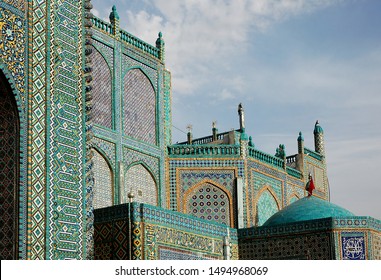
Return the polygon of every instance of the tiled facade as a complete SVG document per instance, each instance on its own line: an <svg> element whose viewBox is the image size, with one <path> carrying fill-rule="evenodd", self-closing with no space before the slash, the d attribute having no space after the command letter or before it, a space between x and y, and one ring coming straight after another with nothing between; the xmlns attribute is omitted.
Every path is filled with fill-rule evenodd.
<svg viewBox="0 0 381 280"><path fill-rule="evenodd" d="M288 226L262 227L267 219L293 202L306 196L305 185L310 172L315 182L314 196L329 201L329 193L323 131L317 122L314 132L315 149L305 148L302 134L298 139L298 155L286 155L281 144L275 156L258 150L240 122L240 129L213 135L178 144L172 145L171 74L165 67L164 37L160 32L154 47L119 28L119 17L115 8L111 11L109 23L92 16L90 0L53 1L49 0L15 1L0 1L1 32L0 51L0 106L0 167L2 226L0 231L6 244L1 251L1 258L32 259L222 259L255 258L380 259L380 221L365 217L312 221ZM129 193L134 195L129 205Z"/></svg>

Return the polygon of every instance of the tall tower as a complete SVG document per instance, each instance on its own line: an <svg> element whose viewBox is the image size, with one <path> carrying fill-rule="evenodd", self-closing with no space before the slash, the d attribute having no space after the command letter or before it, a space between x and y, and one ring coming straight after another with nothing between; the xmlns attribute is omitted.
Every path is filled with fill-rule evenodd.
<svg viewBox="0 0 381 280"><path fill-rule="evenodd" d="M314 130L313 134L314 133L315 151L323 156L323 161L325 158L325 149L324 136L324 132L318 121L316 121Z"/></svg>

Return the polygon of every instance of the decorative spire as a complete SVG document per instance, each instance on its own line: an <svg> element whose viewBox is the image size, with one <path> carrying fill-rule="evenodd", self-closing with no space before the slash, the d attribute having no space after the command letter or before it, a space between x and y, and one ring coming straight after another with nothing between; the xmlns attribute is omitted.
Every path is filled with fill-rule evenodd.
<svg viewBox="0 0 381 280"><path fill-rule="evenodd" d="M245 131L244 116L244 110L241 102L238 106L238 112L240 124L240 131L243 132Z"/></svg>
<svg viewBox="0 0 381 280"><path fill-rule="evenodd" d="M315 146L315 151L320 154L324 157L325 155L325 149L324 136L324 132L321 126L320 125L318 119L315 124L314 131L313 130Z"/></svg>
<svg viewBox="0 0 381 280"><path fill-rule="evenodd" d="M113 5L112 10L109 16L110 22L117 20L121 19L120 18L117 12L116 7L117 6Z"/></svg>
<svg viewBox="0 0 381 280"><path fill-rule="evenodd" d="M218 130L216 126L217 125L217 121L213 121L212 124L212 140L214 141L218 140Z"/></svg>
<svg viewBox="0 0 381 280"><path fill-rule="evenodd" d="M116 10L116 6L114 5L113 4L112 11L109 16L110 22L112 24L113 28L113 34L115 35L119 34L119 19L120 19L118 14Z"/></svg>
<svg viewBox="0 0 381 280"><path fill-rule="evenodd" d="M252 136L249 137L249 142L248 143L249 147L254 147L254 144L252 140Z"/></svg>
<svg viewBox="0 0 381 280"><path fill-rule="evenodd" d="M304 138L301 131L300 133L299 131L299 135L297 139L298 147L298 153L302 155L304 155Z"/></svg>
<svg viewBox="0 0 381 280"><path fill-rule="evenodd" d="M165 56L165 48L164 50L165 43L162 37L162 32L159 32L158 35L158 37L156 41L156 47L159 51L159 59L164 62Z"/></svg>
<svg viewBox="0 0 381 280"><path fill-rule="evenodd" d="M188 124L186 128L187 128L188 131L187 136L187 140L188 144L192 144L193 137L192 136L192 128L193 128L191 124Z"/></svg>

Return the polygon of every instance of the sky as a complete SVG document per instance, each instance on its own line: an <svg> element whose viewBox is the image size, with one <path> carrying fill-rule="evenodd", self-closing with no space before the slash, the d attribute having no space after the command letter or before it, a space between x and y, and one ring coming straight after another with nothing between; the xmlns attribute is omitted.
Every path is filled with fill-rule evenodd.
<svg viewBox="0 0 381 280"><path fill-rule="evenodd" d="M252 137L256 148L272 155L280 144L285 144L287 155L297 154L297 139L299 131L303 133L306 148L314 149L313 130L317 119L324 130L329 183L332 202L345 208L360 216L371 216L381 220L381 184L377 174L381 171L381 2L376 0L155 0L92 0L94 15L107 21L112 5L116 5L120 20L120 27L154 46L160 30L165 41L165 62L172 75L172 97L173 143L186 141L186 127L191 123L194 138L210 135L213 121L217 121L217 129L221 132L239 128L237 109L239 102L244 105L246 133Z"/></svg>

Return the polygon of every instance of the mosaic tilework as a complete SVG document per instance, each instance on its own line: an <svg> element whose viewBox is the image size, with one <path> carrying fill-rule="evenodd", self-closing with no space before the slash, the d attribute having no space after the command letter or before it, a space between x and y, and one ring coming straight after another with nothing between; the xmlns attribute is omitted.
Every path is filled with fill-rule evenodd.
<svg viewBox="0 0 381 280"><path fill-rule="evenodd" d="M150 81L144 73L139 69L132 69L124 76L124 99L123 103L124 121L124 132L127 136L152 144L156 144L156 99L155 92Z"/></svg>
<svg viewBox="0 0 381 280"><path fill-rule="evenodd" d="M48 63L46 50L47 44L46 40L47 36L46 24L50 19L46 17L48 4L46 0L34 1L31 6L33 16L31 16L33 39L32 46L29 51L33 54L31 61L32 69L31 81L29 85L32 93L29 102L29 136L28 143L31 147L31 151L28 154L28 160L30 163L28 167L29 177L28 181L31 205L30 205L28 221L28 235L27 259L45 259L45 232L46 210L45 205L46 191L45 193L46 180L45 176L46 172L46 152L46 133L45 129L46 123L46 115L43 113L46 112L46 86L47 74L45 70Z"/></svg>
<svg viewBox="0 0 381 280"><path fill-rule="evenodd" d="M127 44L122 44L122 69L130 69L138 67L144 71L144 72L151 81L155 91L157 92L159 89L157 88L159 76L162 73L158 73L157 65L158 65L157 61L150 58L150 56L144 55L143 56L140 52L136 52L134 48L126 48ZM125 77L126 73L121 74ZM129 71L131 70L126 70Z"/></svg>
<svg viewBox="0 0 381 280"><path fill-rule="evenodd" d="M214 260L218 259L218 258L210 256L200 253L194 253L190 251L164 247L165 246L159 246L158 251L158 259L161 260Z"/></svg>
<svg viewBox="0 0 381 280"><path fill-rule="evenodd" d="M112 206L113 204L113 175L111 170L106 160L100 153L93 149L93 165L94 181L93 194L94 192L93 205L94 209Z"/></svg>
<svg viewBox="0 0 381 280"><path fill-rule="evenodd" d="M205 183L194 189L187 195L184 200L184 212L189 214L200 218L205 220L214 221L227 225L231 226L230 215L230 204L228 195L221 189L209 183Z"/></svg>
<svg viewBox="0 0 381 280"><path fill-rule="evenodd" d="M0 259L18 259L18 215L19 173L19 122L16 103L13 97L12 91L6 80L5 76L0 71L0 160L0 180L1 184L0 203L0 232L1 238Z"/></svg>
<svg viewBox="0 0 381 280"><path fill-rule="evenodd" d="M376 260L381 260L381 234L372 233L372 245L373 259Z"/></svg>
<svg viewBox="0 0 381 280"><path fill-rule="evenodd" d="M342 259L347 260L364 260L366 259L365 238L364 233L360 232L342 232L341 235L342 257Z"/></svg>
<svg viewBox="0 0 381 280"><path fill-rule="evenodd" d="M50 168L47 174L48 203L49 208L47 212L48 229L46 234L47 242L47 248L46 259L80 259L86 257L86 241L87 237L84 233L86 228L86 218L84 204L86 190L82 183L85 175L83 166L85 153L84 139L85 135L83 104L84 99L83 84L83 55L84 51L83 26L83 1L68 0L63 2L56 2L51 14L50 23L51 33L49 45L51 54L50 61L50 99L48 147L47 160Z"/></svg>
<svg viewBox="0 0 381 280"><path fill-rule="evenodd" d="M110 68L108 66L105 60L99 51L94 48L94 50L92 53L92 59L93 65L92 70L92 74L95 78L92 83L93 107L92 106L93 122L96 124L101 125L107 128L112 129L112 121L113 117L112 112L112 84Z"/></svg>
<svg viewBox="0 0 381 280"><path fill-rule="evenodd" d="M96 39L95 38L92 42L93 46L101 53L104 59L105 59L108 66L111 71L112 72L114 68L113 61L114 57L114 53L113 48L109 47L107 44L103 43ZM96 33L96 30L92 29L93 32ZM94 36L93 37L94 39Z"/></svg>
<svg viewBox="0 0 381 280"><path fill-rule="evenodd" d="M249 185L249 190L251 189L253 191L249 192L249 198L251 192L253 195L253 199L248 199L248 212L250 219L250 226L257 225L257 222L263 223L273 214L279 210L282 206L283 190L283 186L284 182L280 176L276 177L268 176L267 173L258 172L252 168L248 175ZM261 196L262 192L267 189L268 191L264 193L264 197ZM270 195L269 190L271 193Z"/></svg>
<svg viewBox="0 0 381 280"><path fill-rule="evenodd" d="M333 259L330 248L331 248L331 241L330 234L325 232L320 232L312 234L296 235L285 236L278 238L263 238L241 241L239 244L239 259L271 259L273 260L278 259L298 259L300 260L307 259L326 260Z"/></svg>
<svg viewBox="0 0 381 280"><path fill-rule="evenodd" d="M223 240L224 236L229 235L231 239L233 259L238 257L237 231L222 224L219 224L169 210L165 210L161 208L150 205L145 205L134 202L131 206L132 224L132 239L133 259L158 259L161 253L164 258L171 256L177 259L197 258L202 259L223 259ZM101 244L102 248L109 256L113 254L109 252L112 248L110 231L111 223L120 220L126 221L126 217L128 217L128 205L124 204L106 208L95 210L95 223L97 231L104 231L103 233L97 232L97 236L101 235L105 236ZM108 229L102 230L104 224L109 224ZM97 224L103 224L101 229ZM116 230L112 234L116 236Z"/></svg>
<svg viewBox="0 0 381 280"><path fill-rule="evenodd" d="M308 172L312 174L313 176L314 183L316 191L325 192L324 175L324 170L321 168L311 164L308 164Z"/></svg>
<svg viewBox="0 0 381 280"><path fill-rule="evenodd" d="M222 175L212 175L213 171L220 170L230 170L235 169L238 171L236 173L237 177L244 177L244 163L242 160L220 159L221 160L213 159L168 159L169 189L167 186L167 201L168 205L167 208L178 211L178 200L182 193L177 193L183 190L178 190L177 186L179 182L179 178L177 174L185 169L189 170L189 172L196 174L192 177L196 178L199 174L201 177L208 176L221 176L221 179L226 180ZM208 175L208 169L212 169ZM225 171L220 171L215 173L217 174ZM230 183L226 183L227 189ZM193 167L195 170L194 172L192 170ZM205 173L205 175L201 174ZM224 185L224 181L222 185Z"/></svg>
<svg viewBox="0 0 381 280"><path fill-rule="evenodd" d="M142 164L138 164L133 166L129 168L125 175L125 189L122 196L122 203L128 202L127 196L128 192L132 192L135 196L134 201L148 204L153 205L157 205L158 199L158 193L156 184L152 176L146 168Z"/></svg>
<svg viewBox="0 0 381 280"><path fill-rule="evenodd" d="M151 156L145 153L137 151L127 147L123 147L123 159L126 168L131 165L139 162L143 163L147 166L148 166L154 177L155 181L158 181L159 175L159 165L160 167L159 158L157 157Z"/></svg>
<svg viewBox="0 0 381 280"><path fill-rule="evenodd" d="M97 137L93 137L92 139L92 143L94 147L96 147L103 152L106 156L108 161L114 170L115 170L116 166L115 160L115 156L116 148L114 143L113 143Z"/></svg>
<svg viewBox="0 0 381 280"><path fill-rule="evenodd" d="M109 223L95 223L95 232L94 241L95 245L94 252L94 259L101 260L99 259L108 260L124 260L129 259L129 255L128 226L128 221L124 220L119 220Z"/></svg>
<svg viewBox="0 0 381 280"><path fill-rule="evenodd" d="M267 220L269 218L274 214L279 211L278 205L272 194L267 190L263 192L262 193L257 201L256 220L256 224L259 226L263 225Z"/></svg>
<svg viewBox="0 0 381 280"><path fill-rule="evenodd" d="M1 36L0 45L0 63L6 63L7 67L11 73L17 89L21 94L23 110L25 109L25 100L26 96L24 95L25 91L25 56L26 38L24 27L25 29L25 21L23 17L11 12L12 11L0 7L0 32Z"/></svg>
<svg viewBox="0 0 381 280"><path fill-rule="evenodd" d="M165 146L171 145L172 143L172 108L171 110L172 105L171 94L172 96L171 73L165 69L164 74L164 109L163 107L164 115L164 129L165 141L164 139Z"/></svg>
<svg viewBox="0 0 381 280"><path fill-rule="evenodd" d="M23 11L25 10L26 5L25 0L3 0L4 2L9 4Z"/></svg>

